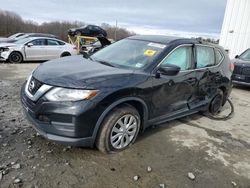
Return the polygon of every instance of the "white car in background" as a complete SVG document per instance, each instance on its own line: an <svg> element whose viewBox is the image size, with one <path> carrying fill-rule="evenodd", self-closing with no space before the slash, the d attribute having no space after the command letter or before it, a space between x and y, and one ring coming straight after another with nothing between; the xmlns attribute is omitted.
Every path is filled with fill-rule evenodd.
<svg viewBox="0 0 250 188"><path fill-rule="evenodd" d="M27 38L21 39L13 43L1 43L0 46L0 60L4 61L8 61L12 63L20 63L24 61L40 61L49 60L61 57L73 55L77 55L77 50L76 46L70 44L60 40L54 38L42 37L29 37L31 38Z"/></svg>

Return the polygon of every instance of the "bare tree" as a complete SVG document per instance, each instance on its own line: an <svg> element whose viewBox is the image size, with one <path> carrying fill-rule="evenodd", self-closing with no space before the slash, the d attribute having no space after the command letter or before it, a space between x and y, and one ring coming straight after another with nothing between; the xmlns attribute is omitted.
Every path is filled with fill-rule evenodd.
<svg viewBox="0 0 250 188"><path fill-rule="evenodd" d="M1 11L0 9L0 36L2 36L6 37L16 33L24 32L27 33L37 32L42 33L46 33L53 34L57 36L63 40L66 41L68 40L67 36L67 32L70 28L74 28L79 27L86 24L83 22L76 21L74 22L69 22L65 21L61 22L54 21L56 22L47 22L40 24L36 23L36 22L24 20L17 14L13 12L7 11ZM116 32L117 40L130 36L136 34L123 28L117 28ZM114 39L115 35L115 31L116 27L105 23L101 26L107 31L108 37Z"/></svg>

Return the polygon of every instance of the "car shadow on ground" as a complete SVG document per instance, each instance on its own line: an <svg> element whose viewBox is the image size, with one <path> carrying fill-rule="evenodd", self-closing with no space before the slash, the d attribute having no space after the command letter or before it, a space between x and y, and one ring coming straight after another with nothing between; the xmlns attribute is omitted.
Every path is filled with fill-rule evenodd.
<svg viewBox="0 0 250 188"><path fill-rule="evenodd" d="M250 91L250 86L240 85L233 85L233 88L235 88L243 90Z"/></svg>
<svg viewBox="0 0 250 188"><path fill-rule="evenodd" d="M46 62L47 61L25 61L21 63L11 63L7 61L8 62L4 61L0 61L0 64L24 64L37 63L38 64Z"/></svg>
<svg viewBox="0 0 250 188"><path fill-rule="evenodd" d="M189 122L191 120L198 120L203 117L204 117L201 113L197 113L185 117L179 118L175 120L167 121L163 123L157 125L153 125L145 129L145 131L139 134L138 139L137 137L136 142L140 142L149 137L162 131L173 128L173 127L180 126L184 123L182 122Z"/></svg>

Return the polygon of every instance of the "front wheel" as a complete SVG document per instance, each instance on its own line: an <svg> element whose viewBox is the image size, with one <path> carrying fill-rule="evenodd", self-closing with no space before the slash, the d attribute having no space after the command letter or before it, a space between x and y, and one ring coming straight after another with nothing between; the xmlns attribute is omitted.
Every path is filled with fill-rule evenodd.
<svg viewBox="0 0 250 188"><path fill-rule="evenodd" d="M135 140L137 136L140 129L141 119L140 121L140 116L137 110L133 107L129 105L124 105L114 109L107 115L102 124L96 141L96 145L99 150L103 152L108 153L117 152L125 149L131 145Z"/></svg>
<svg viewBox="0 0 250 188"><path fill-rule="evenodd" d="M9 58L8 58L11 64L12 63L20 63L24 60L23 59L22 55L18 52L12 52L9 56Z"/></svg>

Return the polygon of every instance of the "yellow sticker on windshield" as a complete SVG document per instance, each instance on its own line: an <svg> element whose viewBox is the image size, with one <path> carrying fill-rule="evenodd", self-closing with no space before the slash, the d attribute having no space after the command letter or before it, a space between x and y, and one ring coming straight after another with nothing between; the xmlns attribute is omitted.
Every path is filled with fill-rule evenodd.
<svg viewBox="0 0 250 188"><path fill-rule="evenodd" d="M144 53L145 56L151 57L155 55L157 51L153 50L146 50Z"/></svg>

